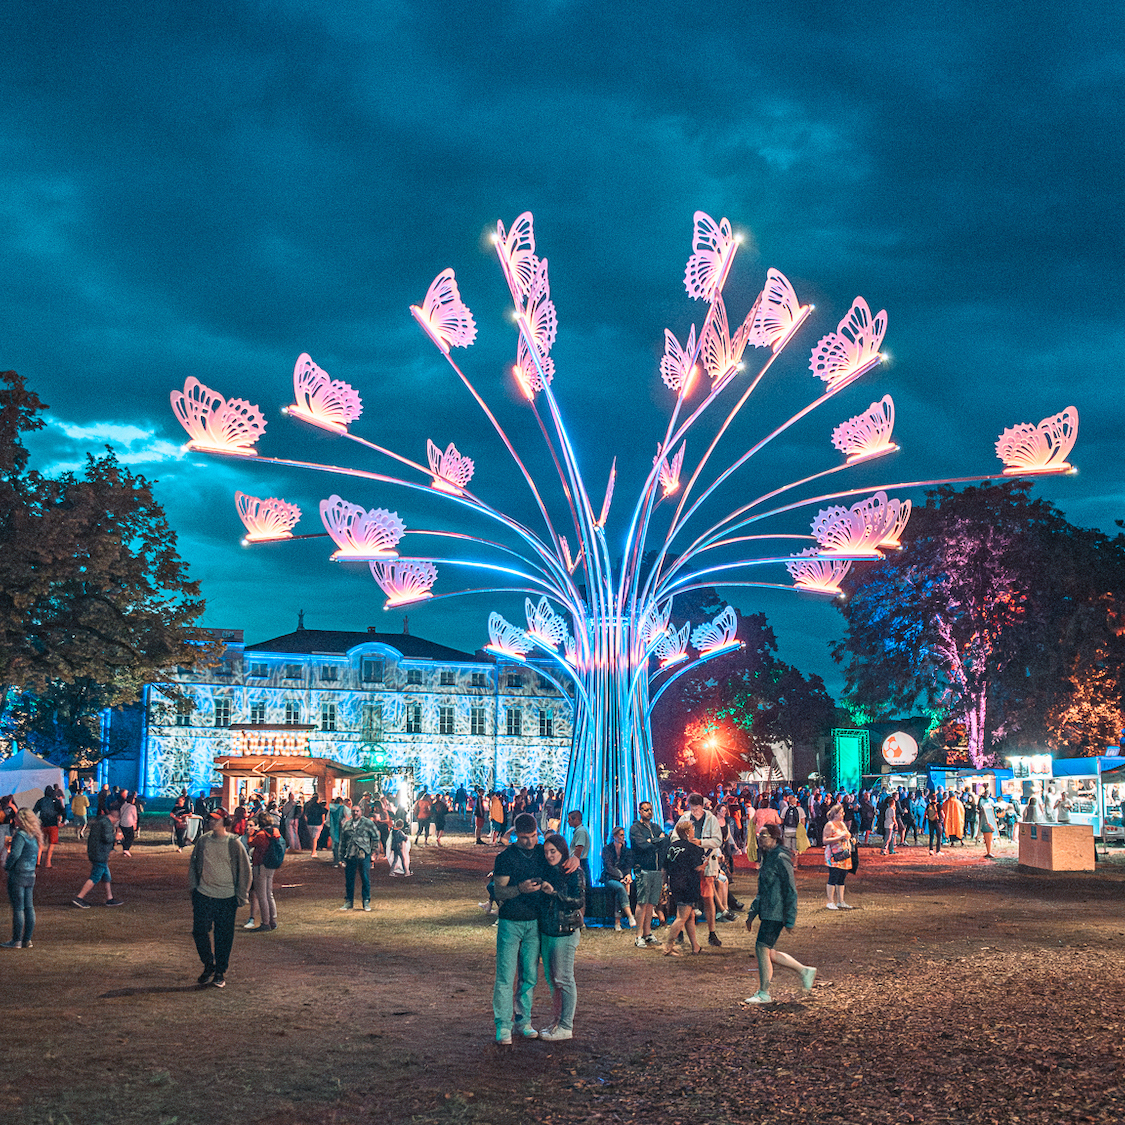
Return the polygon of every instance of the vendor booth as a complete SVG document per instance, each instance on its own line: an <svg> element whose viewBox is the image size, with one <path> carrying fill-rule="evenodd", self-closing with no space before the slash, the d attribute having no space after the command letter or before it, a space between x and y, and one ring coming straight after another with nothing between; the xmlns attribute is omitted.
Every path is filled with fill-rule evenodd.
<svg viewBox="0 0 1125 1125"><path fill-rule="evenodd" d="M251 795L259 792L267 802L289 792L300 800L310 797L314 791L325 801L350 795L351 781L370 775L370 771L345 765L331 759L297 755L246 755L216 756L214 769L223 777L221 803L228 810L249 802Z"/></svg>
<svg viewBox="0 0 1125 1125"><path fill-rule="evenodd" d="M1013 771L1008 768L994 768L950 767L930 764L927 768L930 789L959 792L967 788L976 796L981 796L986 792L994 798L1009 791L1003 786L1013 777Z"/></svg>
<svg viewBox="0 0 1125 1125"><path fill-rule="evenodd" d="M1125 798L1125 756L1105 756L1054 760L1050 788L1060 794L1067 793L1071 806L1069 813L1071 823L1090 824L1094 835L1107 841L1125 842L1125 829L1122 824L1123 802Z"/></svg>
<svg viewBox="0 0 1125 1125"><path fill-rule="evenodd" d="M65 790L63 770L25 749L0 762L0 795L13 794L16 807L33 807L38 800L43 797L46 786L51 784Z"/></svg>

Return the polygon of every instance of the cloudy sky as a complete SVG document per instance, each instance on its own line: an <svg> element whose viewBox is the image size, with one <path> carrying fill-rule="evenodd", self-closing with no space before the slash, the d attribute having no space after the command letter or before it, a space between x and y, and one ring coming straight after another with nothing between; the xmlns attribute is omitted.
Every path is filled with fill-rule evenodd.
<svg viewBox="0 0 1125 1125"><path fill-rule="evenodd" d="M446 527L459 516L411 492L187 453L168 396L192 374L221 393L260 404L269 421L261 453L385 470L386 460L281 417L300 352L361 392L365 411L352 432L423 462L427 437L476 459L475 492L532 523L526 490L477 407L408 314L439 270L452 266L479 328L477 344L459 356L562 515L563 502L534 423L511 385L515 343L506 288L485 233L531 209L559 315L555 389L597 507L614 455L620 475L606 533L617 546L672 403L657 370L666 326L682 337L704 314L681 284L696 209L727 217L745 237L726 291L732 317L741 318L773 265L817 311L724 438L722 467L819 391L807 358L859 294L888 313L887 365L853 385L729 482L726 507L834 462L832 427L891 391L902 452L847 482L856 487L996 471L993 443L1003 428L1077 406L1082 427L1073 458L1081 473L1036 485L1077 524L1110 530L1125 513L1122 425L1122 84L1118 4L866 4L613 5L545 0L537 5L223 0L25 2L8 6L0 26L0 256L0 367L17 369L51 407L49 430L34 442L37 466L59 470L110 444L129 465L153 479L208 603L207 625L244 628L251 642L291 631L302 608L309 627L401 630L366 571L327 563L327 540L243 550L233 491L296 501L306 512L297 532L320 531L316 502L332 493L398 511L409 527ZM837 612L806 595L738 590L734 604L768 613L787 659L836 681L825 642L840 632ZM520 621L523 599L495 594L411 608L410 631L470 650L484 642L489 608ZM464 576L443 573L434 591L458 589ZM689 440L689 468L713 428Z"/></svg>

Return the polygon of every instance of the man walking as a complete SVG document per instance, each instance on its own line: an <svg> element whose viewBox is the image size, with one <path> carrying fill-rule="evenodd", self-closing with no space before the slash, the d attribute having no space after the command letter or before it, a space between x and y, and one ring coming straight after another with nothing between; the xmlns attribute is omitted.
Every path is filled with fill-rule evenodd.
<svg viewBox="0 0 1125 1125"><path fill-rule="evenodd" d="M48 868L52 867L53 854L59 838L59 831L65 817L65 810L60 797L61 790L57 791L54 786L48 784L42 797L34 805L33 810L40 820L44 841L47 845L45 856L41 853L38 862Z"/></svg>
<svg viewBox="0 0 1125 1125"><path fill-rule="evenodd" d="M352 807L352 816L341 825L340 846L345 862L345 903L339 910L352 910L354 906L355 877L358 870L361 880L363 909L370 912L370 879L371 857L380 840L377 827L372 820L364 816L361 804Z"/></svg>
<svg viewBox="0 0 1125 1125"><path fill-rule="evenodd" d="M805 818L804 811L801 807L795 794L791 793L786 797L786 805L782 813L781 819L783 834L783 845L790 851L795 867L798 862L798 830Z"/></svg>
<svg viewBox="0 0 1125 1125"><path fill-rule="evenodd" d="M638 818L630 827L630 842L637 871L637 899L640 912L640 931L635 940L635 947L642 948L656 944L657 940L651 932L654 911L659 902L663 886L663 855L668 843L668 838L662 827L653 823L654 809L650 802L642 802L638 809Z"/></svg>
<svg viewBox="0 0 1125 1125"><path fill-rule="evenodd" d="M208 817L209 830L194 845L189 866L189 881L193 910L193 938L204 969L197 982L202 987L209 983L218 988L226 987L225 977L233 944L237 908L247 904L251 879L251 866L249 856L239 837L228 833L229 820L224 809L216 808ZM214 928L214 948L210 937Z"/></svg>
<svg viewBox="0 0 1125 1125"><path fill-rule="evenodd" d="M722 844L721 832L716 816L706 809L703 796L693 792L688 799L688 817L694 825L695 842L704 850L707 858L700 880L700 895L709 931L708 941L711 946L720 947L722 943L715 930L716 917L715 894L715 878L719 871L719 856Z"/></svg>
<svg viewBox="0 0 1125 1125"><path fill-rule="evenodd" d="M108 866L108 859L115 845L120 810L112 809L97 817L90 829L87 840L87 854L91 864L91 873L78 894L72 901L74 906L87 910L92 905L86 901L86 896L98 882L105 882L106 906L121 906L123 901L114 897L112 889L111 876Z"/></svg>

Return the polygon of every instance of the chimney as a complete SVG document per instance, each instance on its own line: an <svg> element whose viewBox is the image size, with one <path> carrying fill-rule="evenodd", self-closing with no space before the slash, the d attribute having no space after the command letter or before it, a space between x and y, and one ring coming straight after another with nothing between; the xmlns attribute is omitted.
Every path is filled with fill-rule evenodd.
<svg viewBox="0 0 1125 1125"><path fill-rule="evenodd" d="M403 620L403 635L409 635L409 620L408 615L404 615Z"/></svg>

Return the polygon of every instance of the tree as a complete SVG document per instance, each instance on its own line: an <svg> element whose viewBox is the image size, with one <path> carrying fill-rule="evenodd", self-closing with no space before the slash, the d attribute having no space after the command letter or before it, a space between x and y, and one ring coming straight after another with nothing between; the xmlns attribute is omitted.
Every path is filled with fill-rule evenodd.
<svg viewBox="0 0 1125 1125"><path fill-rule="evenodd" d="M1030 499L1026 482L1008 482L957 491L946 486L928 494L925 507L915 509L902 540L902 549L875 567L857 567L841 585L845 595L839 606L847 621L847 633L833 653L844 666L848 701L877 717L921 707L965 726L971 762L983 766L995 739L1060 746L1089 743L1095 710L1103 727L1121 698L1122 646L1114 631L1112 609L1125 580L1122 544L1097 532L1074 529L1048 501Z"/></svg>
<svg viewBox="0 0 1125 1125"><path fill-rule="evenodd" d="M834 706L819 676L805 677L800 671L776 657L777 641L763 614L740 615L737 636L743 647L684 675L657 703L651 721L657 762L677 783L691 788L708 787L739 772L770 764L779 742L790 748L811 744L831 723ZM715 615L726 606L713 589L683 598L682 611L688 615Z"/></svg>
<svg viewBox="0 0 1125 1125"><path fill-rule="evenodd" d="M82 476L69 472L54 480L30 469L21 436L42 426L43 405L15 372L0 373L0 495L5 503L0 515L0 682L5 688L2 705L6 722L24 733L68 732L63 739L71 757L97 748L98 712L138 700L144 683L160 679L173 665L191 666L212 661L214 649L197 625L205 604L176 549L176 538L147 480L124 469L109 450L101 459L89 456Z"/></svg>

